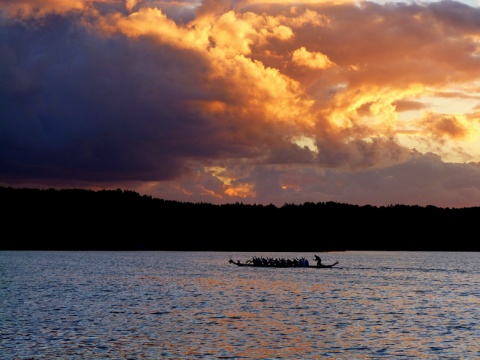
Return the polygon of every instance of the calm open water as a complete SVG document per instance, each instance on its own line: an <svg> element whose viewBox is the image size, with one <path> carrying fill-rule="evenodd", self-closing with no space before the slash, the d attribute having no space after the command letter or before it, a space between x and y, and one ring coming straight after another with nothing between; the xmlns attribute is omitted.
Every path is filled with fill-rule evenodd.
<svg viewBox="0 0 480 360"><path fill-rule="evenodd" d="M2 251L0 255L0 358L4 360L15 359L252 359L373 359L379 358L408 359L480 359L480 253L430 252L347 252L319 253L324 263L340 262L337 269L294 268L246 268L228 264L229 258L244 260L257 256L314 258L312 253L141 252L82 252Z"/></svg>

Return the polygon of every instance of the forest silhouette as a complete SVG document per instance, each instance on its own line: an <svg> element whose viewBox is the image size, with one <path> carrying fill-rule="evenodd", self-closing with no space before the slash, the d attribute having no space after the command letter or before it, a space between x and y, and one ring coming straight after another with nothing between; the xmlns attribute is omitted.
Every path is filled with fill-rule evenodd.
<svg viewBox="0 0 480 360"><path fill-rule="evenodd" d="M480 251L480 242L477 236L480 207L460 208L442 208L434 206L391 205L387 206L355 205L332 202L308 202L299 205L287 204L281 206L237 203L220 205L164 200L126 190L45 189L0 187L0 198L3 209L3 232L0 250L125 250L200 251L259 251L312 252L361 250L412 251Z"/></svg>

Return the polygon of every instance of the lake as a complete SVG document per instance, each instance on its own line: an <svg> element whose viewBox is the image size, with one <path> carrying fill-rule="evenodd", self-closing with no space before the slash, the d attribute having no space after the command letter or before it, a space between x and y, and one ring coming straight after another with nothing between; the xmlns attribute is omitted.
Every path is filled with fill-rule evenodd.
<svg viewBox="0 0 480 360"><path fill-rule="evenodd" d="M318 253L326 264L340 261L333 269L240 267L227 263L230 258L244 261L256 256L294 258L306 257L312 263L314 253L143 252L59 251L2 251L0 255L0 355L1 359L159 359L369 359L373 358L412 359L480 359L480 252L375 252L357 251Z"/></svg>

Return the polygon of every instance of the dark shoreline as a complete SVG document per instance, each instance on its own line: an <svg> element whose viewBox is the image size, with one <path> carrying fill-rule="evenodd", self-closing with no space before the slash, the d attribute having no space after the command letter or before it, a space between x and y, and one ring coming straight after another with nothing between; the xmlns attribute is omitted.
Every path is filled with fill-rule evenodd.
<svg viewBox="0 0 480 360"><path fill-rule="evenodd" d="M0 199L3 206L3 233L0 250L167 250L190 251L255 251L314 252L360 250L423 251L480 251L480 242L476 236L480 214L480 207L464 208L447 208L395 205L384 207L350 205L332 202L282 206L237 204L216 205L205 203L189 203L157 199L130 191L114 190L95 191L78 189L57 190L53 189L46 190L22 188L0 187Z"/></svg>

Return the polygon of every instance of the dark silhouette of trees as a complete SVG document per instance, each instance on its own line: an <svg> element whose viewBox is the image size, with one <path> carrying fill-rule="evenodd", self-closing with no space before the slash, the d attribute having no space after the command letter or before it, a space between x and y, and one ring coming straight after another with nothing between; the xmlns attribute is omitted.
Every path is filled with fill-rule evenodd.
<svg viewBox="0 0 480 360"><path fill-rule="evenodd" d="M122 189L94 191L80 189L48 190L22 188L0 187L0 199L3 209L1 250L15 249L94 250L182 250L205 251L304 251L382 250L467 251L480 251L480 242L475 235L477 228L476 223L480 216L480 207L464 208L442 208L431 206L388 205L384 207L362 206L332 202L307 202L301 205L287 204L282 206L235 203L219 205L162 200Z"/></svg>

